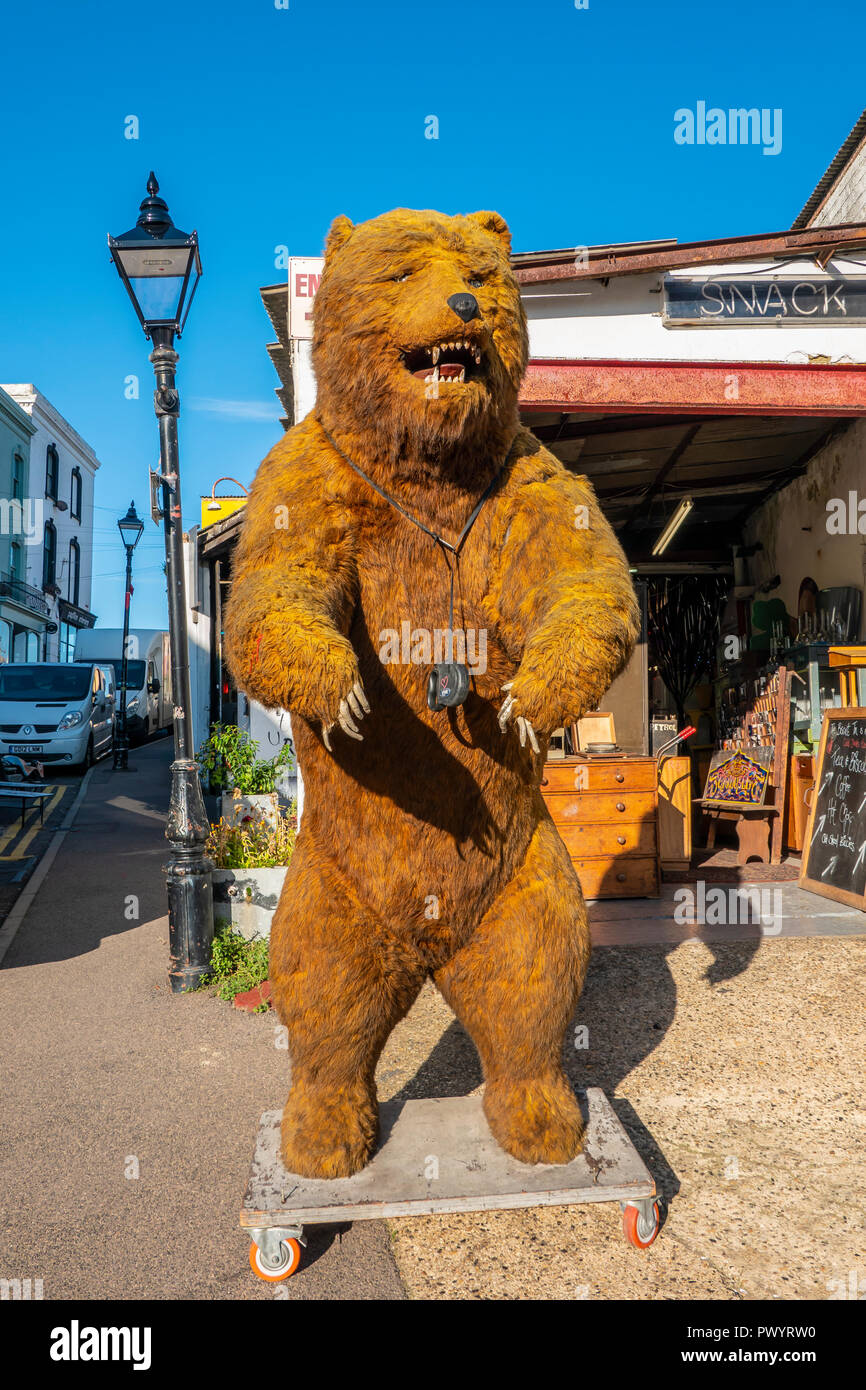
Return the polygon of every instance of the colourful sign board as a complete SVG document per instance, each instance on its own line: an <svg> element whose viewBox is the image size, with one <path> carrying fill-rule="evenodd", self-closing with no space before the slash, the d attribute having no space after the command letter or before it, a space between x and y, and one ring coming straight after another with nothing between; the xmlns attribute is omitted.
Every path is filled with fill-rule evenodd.
<svg viewBox="0 0 866 1390"><path fill-rule="evenodd" d="M773 751L770 747L741 750L722 750L714 754L708 775L703 798L703 802L721 802L746 805L763 805L766 793Z"/></svg>

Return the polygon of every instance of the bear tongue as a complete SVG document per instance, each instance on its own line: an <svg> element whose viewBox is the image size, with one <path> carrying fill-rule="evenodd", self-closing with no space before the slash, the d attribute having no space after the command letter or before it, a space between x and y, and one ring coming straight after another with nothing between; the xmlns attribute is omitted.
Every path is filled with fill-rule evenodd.
<svg viewBox="0 0 866 1390"><path fill-rule="evenodd" d="M439 379L449 379L459 377L464 368L462 364L439 362L438 367ZM414 371L413 375L423 380L430 376L433 371L433 367L429 365L425 367Z"/></svg>

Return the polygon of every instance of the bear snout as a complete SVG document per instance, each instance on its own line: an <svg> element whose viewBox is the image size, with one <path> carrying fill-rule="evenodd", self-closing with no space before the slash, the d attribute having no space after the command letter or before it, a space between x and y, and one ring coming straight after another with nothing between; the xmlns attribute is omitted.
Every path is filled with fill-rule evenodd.
<svg viewBox="0 0 866 1390"><path fill-rule="evenodd" d="M447 301L448 305L463 322L468 322L481 315L478 303L474 296L465 292L460 292L449 297Z"/></svg>

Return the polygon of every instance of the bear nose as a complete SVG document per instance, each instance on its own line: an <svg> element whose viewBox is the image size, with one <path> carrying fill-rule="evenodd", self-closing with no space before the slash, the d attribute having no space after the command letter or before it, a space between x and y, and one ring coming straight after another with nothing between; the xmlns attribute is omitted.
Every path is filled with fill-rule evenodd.
<svg viewBox="0 0 866 1390"><path fill-rule="evenodd" d="M452 295L446 302L465 323L479 316L479 308L476 298L470 294L464 292Z"/></svg>

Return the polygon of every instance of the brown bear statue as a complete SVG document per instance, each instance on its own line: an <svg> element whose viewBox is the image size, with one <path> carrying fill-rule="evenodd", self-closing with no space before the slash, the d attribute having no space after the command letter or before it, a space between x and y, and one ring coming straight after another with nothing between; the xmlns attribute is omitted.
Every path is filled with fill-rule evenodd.
<svg viewBox="0 0 866 1390"><path fill-rule="evenodd" d="M272 929L270 975L275 1006L288 1031L292 1081L281 1128L286 1168L308 1177L346 1177L367 1164L377 1141L376 1065L383 1046L429 976L474 1040L484 1069L484 1112L497 1143L524 1163L566 1163L581 1149L582 1115L562 1068L563 1038L579 997L591 947L579 880L539 791L549 734L594 708L628 658L637 635L638 610L625 558L587 480L564 467L519 421L518 391L528 358L527 329L505 222L492 211L456 216L398 209L356 226L342 215L331 226L314 311L315 408L274 446L257 472L238 545L226 624L227 659L239 688L266 707L288 709L306 794L301 827Z"/></svg>

